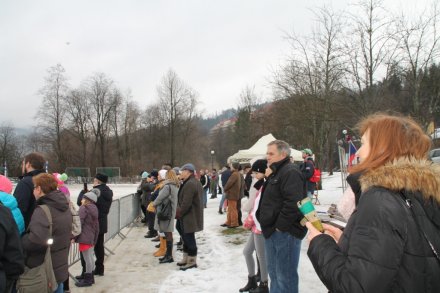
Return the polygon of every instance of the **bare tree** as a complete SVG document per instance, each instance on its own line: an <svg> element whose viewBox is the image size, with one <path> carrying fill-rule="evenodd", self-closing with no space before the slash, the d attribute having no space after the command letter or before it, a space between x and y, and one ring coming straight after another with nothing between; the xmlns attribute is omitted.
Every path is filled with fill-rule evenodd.
<svg viewBox="0 0 440 293"><path fill-rule="evenodd" d="M424 100L421 96L421 89L422 83L428 72L428 68L436 62L440 55L440 39L439 24L440 16L437 4L432 7L429 13L425 11L419 15L415 21L410 21L409 17L402 15L397 19L396 24L397 37L400 45L399 47L401 55L401 64L405 74L405 79L409 89L409 95L411 99L411 114L426 126L432 117L433 112L438 108L440 102L437 96L432 95Z"/></svg>
<svg viewBox="0 0 440 293"><path fill-rule="evenodd" d="M389 30L393 25L393 20L385 9L382 0L361 0L357 6L358 10L351 17L349 26L354 28L345 32L345 34L350 37L345 38L346 42L345 47L346 64L348 64L346 83L346 90L351 93L351 97L356 106L353 109L355 114L362 115L381 109L380 96L377 92L375 85L381 78L386 80L393 65L395 56L397 52L397 43L394 37L394 32Z"/></svg>
<svg viewBox="0 0 440 293"><path fill-rule="evenodd" d="M41 88L40 93L43 97L43 100L37 115L42 124L42 128L48 140L53 142L53 150L56 156L56 160L59 164L61 168L65 168L65 159L63 151L62 138L62 132L65 121L65 106L64 102L68 88L67 78L65 75L65 70L61 64L58 64L48 69L48 74L45 79L45 85Z"/></svg>
<svg viewBox="0 0 440 293"><path fill-rule="evenodd" d="M82 166L87 166L87 147L89 142L91 129L89 107L89 103L85 89L79 88L70 91L67 97L66 102L66 110L69 116L69 129L71 134L77 139L78 139L81 145L81 162Z"/></svg>
<svg viewBox="0 0 440 293"><path fill-rule="evenodd" d="M325 7L314 11L316 21L312 35L308 37L300 37L293 34L288 34L286 39L290 42L292 52L286 65L280 68L275 74L273 83L275 98L286 100L276 104L282 105L285 121L280 121L281 135L296 140L300 140L304 144L314 149L318 158L326 152L331 152L334 130L336 126L337 116L338 98L344 74L343 63L342 28L342 15Z"/></svg>
<svg viewBox="0 0 440 293"><path fill-rule="evenodd" d="M87 95L88 103L91 107L89 114L89 118L94 136L95 137L94 154L96 150L97 144L99 144L100 156L100 163L104 168L106 165L106 144L110 129L110 124L111 116L116 106L117 101L112 91L113 89L113 81L103 73L97 73L86 80L87 87L86 91Z"/></svg>
<svg viewBox="0 0 440 293"><path fill-rule="evenodd" d="M182 81L174 71L170 69L162 79L161 83L157 88L161 110L164 113L165 121L168 131L169 139L170 163L174 165L176 158L176 138L178 134L176 131L180 127L179 122L182 122L193 116L197 94L197 93Z"/></svg>
<svg viewBox="0 0 440 293"><path fill-rule="evenodd" d="M20 151L20 147L19 140L16 133L15 129L12 124L8 123L2 123L0 126L0 166L0 170L3 174L3 168L4 164L10 168L14 168L18 166L23 153Z"/></svg>

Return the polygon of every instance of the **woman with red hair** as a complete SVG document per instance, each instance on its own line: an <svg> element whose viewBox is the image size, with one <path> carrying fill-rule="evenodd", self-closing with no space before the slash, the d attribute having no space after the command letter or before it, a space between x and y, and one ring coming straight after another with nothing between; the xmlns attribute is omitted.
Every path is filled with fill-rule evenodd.
<svg viewBox="0 0 440 293"><path fill-rule="evenodd" d="M350 172L359 182L360 189L357 206L350 218L344 232L329 225L324 225L325 232L321 233L308 223L310 245L308 251L308 255L317 273L330 292L440 292L440 166L427 160L427 154L431 146L431 141L418 124L410 118L383 114L374 114L361 121L359 127L362 138L362 145L357 154L361 163L351 168Z"/></svg>

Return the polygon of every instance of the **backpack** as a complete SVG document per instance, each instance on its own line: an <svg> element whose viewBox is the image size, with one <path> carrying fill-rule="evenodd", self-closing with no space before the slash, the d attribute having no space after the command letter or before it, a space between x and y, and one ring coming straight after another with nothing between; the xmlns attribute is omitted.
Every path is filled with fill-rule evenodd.
<svg viewBox="0 0 440 293"><path fill-rule="evenodd" d="M70 200L69 201L69 205L72 216L72 236L76 237L77 236L81 234L81 223L80 218L78 212L75 208Z"/></svg>
<svg viewBox="0 0 440 293"><path fill-rule="evenodd" d="M321 179L321 173L320 169L319 169L315 167L314 169L314 173L313 173L312 177L309 178L309 181L313 183L316 183L320 181Z"/></svg>

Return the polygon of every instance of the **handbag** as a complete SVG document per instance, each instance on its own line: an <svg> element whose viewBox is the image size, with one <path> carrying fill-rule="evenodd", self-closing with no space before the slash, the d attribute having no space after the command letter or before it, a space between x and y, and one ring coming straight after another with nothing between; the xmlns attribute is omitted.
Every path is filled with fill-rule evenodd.
<svg viewBox="0 0 440 293"><path fill-rule="evenodd" d="M167 221L171 220L172 216L172 206L171 201L169 198L171 195L171 187L170 189L169 196L157 207L157 211L156 215L159 221Z"/></svg>
<svg viewBox="0 0 440 293"><path fill-rule="evenodd" d="M52 225L53 225L51 213L47 205L41 205L40 207L42 208L49 222L49 234L48 245L43 263L35 268L31 268L25 267L25 271L19 278L17 282L17 288L19 293L45 293L43 292L51 293L55 291L58 286L53 269L51 256L51 252L50 248L52 239Z"/></svg>

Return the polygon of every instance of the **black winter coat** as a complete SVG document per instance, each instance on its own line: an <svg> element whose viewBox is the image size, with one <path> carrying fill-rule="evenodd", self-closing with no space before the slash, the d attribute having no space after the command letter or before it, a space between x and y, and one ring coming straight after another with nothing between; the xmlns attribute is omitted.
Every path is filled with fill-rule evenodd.
<svg viewBox="0 0 440 293"><path fill-rule="evenodd" d="M306 186L306 191L314 192L316 185L316 183L312 182L309 181L312 176L313 176L315 169L314 163L312 158L310 157L308 157L305 162L301 163L300 168L300 169L303 174L305 180Z"/></svg>
<svg viewBox="0 0 440 293"><path fill-rule="evenodd" d="M303 217L297 206L297 202L302 200L305 196L305 192L304 177L297 167L292 164L288 158L270 165L273 172L267 179L265 183L256 215L261 227L265 238L269 238L276 229L278 229L283 232L287 232L299 239L303 239L308 230L299 223Z"/></svg>
<svg viewBox="0 0 440 293"><path fill-rule="evenodd" d="M362 193L357 208L350 218L338 244L329 236L324 234L315 237L311 242L308 251L308 255L320 278L331 292L372 292L376 293L401 292L440 292L440 261L435 256L421 232L423 230L434 246L440 252L440 166L427 161L419 161L402 159L390 164L364 173L360 178ZM408 207L403 197L411 199L412 208ZM419 226L416 222L411 210L415 212Z"/></svg>
<svg viewBox="0 0 440 293"><path fill-rule="evenodd" d="M209 184L210 183L209 180L208 175L204 174L206 175L202 175L200 178L200 182L202 186L203 189L208 189L210 187Z"/></svg>
<svg viewBox="0 0 440 293"><path fill-rule="evenodd" d="M72 216L67 198L61 191L56 190L41 197L37 200L37 205L47 205L51 213L53 224L52 232L53 244L51 247L51 254L53 267L56 279L59 283L65 281L68 277L68 255L70 246L72 225ZM23 249L26 255L26 264L30 269L43 263L47 247L47 241L49 238L49 222L42 208L36 208L33 214L29 225L29 229L22 238Z"/></svg>
<svg viewBox="0 0 440 293"><path fill-rule="evenodd" d="M23 175L22 179L18 183L14 191L14 195L17 200L18 206L23 216L25 223L25 230L28 226L33 213L36 206L36 202L35 198L33 194L33 190L34 186L32 181L32 177L44 172L44 170L34 170Z"/></svg>
<svg viewBox="0 0 440 293"><path fill-rule="evenodd" d="M110 210L110 209L112 202L113 196L113 192L106 184L102 184L94 187L100 190L100 194L96 203L97 209L98 207L99 233L103 234L107 233L108 229L108 225L107 216Z"/></svg>
<svg viewBox="0 0 440 293"><path fill-rule="evenodd" d="M20 274L22 274L24 270L24 257L18 229L14 219L10 210L0 203L0 292L4 292L5 289L6 279L11 280L16 280Z"/></svg>

